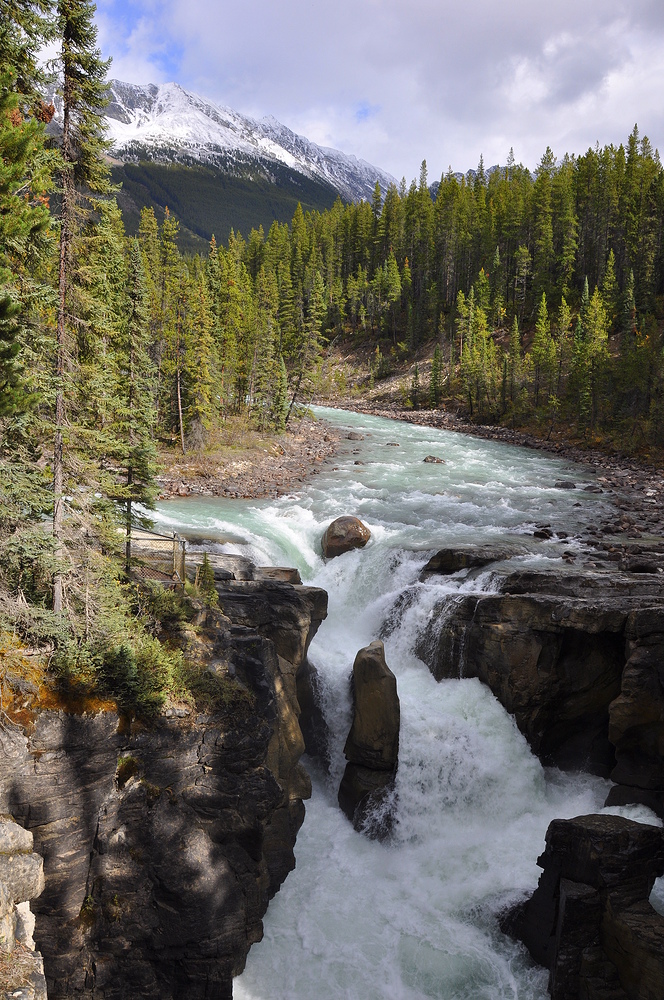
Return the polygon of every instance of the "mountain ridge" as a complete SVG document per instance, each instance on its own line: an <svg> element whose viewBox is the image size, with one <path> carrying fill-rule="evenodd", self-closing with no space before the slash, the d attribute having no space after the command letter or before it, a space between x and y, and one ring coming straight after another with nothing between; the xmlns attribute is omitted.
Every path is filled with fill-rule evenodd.
<svg viewBox="0 0 664 1000"><path fill-rule="evenodd" d="M299 135L270 115L258 120L188 91L176 83L139 85L111 79L109 83L109 101L105 118L112 156L124 162L154 161L159 162L210 165L232 173L234 167L246 177L252 168L265 180L270 180L277 164L335 188L345 200L354 201L371 198L377 180L384 192L397 181L389 173L356 157L328 147L322 147Z"/></svg>

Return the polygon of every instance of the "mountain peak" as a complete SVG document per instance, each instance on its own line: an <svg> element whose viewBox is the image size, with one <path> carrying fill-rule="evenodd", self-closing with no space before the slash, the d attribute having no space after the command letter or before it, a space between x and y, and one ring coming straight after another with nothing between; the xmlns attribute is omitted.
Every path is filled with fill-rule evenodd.
<svg viewBox="0 0 664 1000"><path fill-rule="evenodd" d="M252 162L269 173L270 164L280 163L305 176L323 181L337 189L343 198L350 200L370 199L377 179L383 189L396 182L391 175L355 157L333 149L324 148L293 132L270 114L259 121L187 91L177 83L139 85L113 80L109 84L109 104L106 110L106 122L114 156L122 160L150 160L212 163L227 166L230 161Z"/></svg>

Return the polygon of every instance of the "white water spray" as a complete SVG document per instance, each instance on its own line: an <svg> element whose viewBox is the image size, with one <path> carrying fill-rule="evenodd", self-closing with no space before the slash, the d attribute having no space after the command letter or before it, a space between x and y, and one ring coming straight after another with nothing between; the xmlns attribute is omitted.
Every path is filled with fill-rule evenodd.
<svg viewBox="0 0 664 1000"><path fill-rule="evenodd" d="M550 819L600 811L609 784L601 779L544 770L496 698L475 679L437 683L413 651L417 638L430 626L435 607L446 598L449 612L461 595L495 588L490 572L471 579L463 572L436 582L419 583L420 570L434 549L461 543L517 542L526 552L514 561L531 567L559 566L563 543L532 540L533 525L543 521L572 534L600 517L606 501L598 494L553 489L556 479L574 477L579 486L594 482L589 471L521 449L371 417L325 412L326 418L366 435L335 460L336 471L324 471L297 495L270 502L176 501L160 508L160 524L190 528L219 538L223 550L244 554L259 564L297 565L306 581L329 591L329 616L312 644L310 656L322 679L325 714L332 734L330 775L323 775L311 761L315 787L296 846L297 867L270 905L265 921L265 939L251 949L245 973L234 983L235 1000L513 1000L544 1000L548 973L534 966L522 948L499 933L496 913L536 885L539 872L536 863ZM348 679L356 651L383 633L387 662L397 677L401 716L396 825L392 840L381 844L356 833L337 805L336 794L345 763L342 750L350 723ZM319 540L329 521L342 514L357 514L373 531L368 547L323 563ZM430 452L445 458L445 465L422 463Z"/></svg>

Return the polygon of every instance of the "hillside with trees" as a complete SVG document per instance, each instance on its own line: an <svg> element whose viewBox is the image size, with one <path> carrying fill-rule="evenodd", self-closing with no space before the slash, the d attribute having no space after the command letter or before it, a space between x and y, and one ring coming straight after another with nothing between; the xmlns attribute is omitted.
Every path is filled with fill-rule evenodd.
<svg viewBox="0 0 664 1000"><path fill-rule="evenodd" d="M658 455L664 442L664 367L662 353L664 302L664 174L658 155L635 128L625 143L558 159L547 149L533 174L510 156L504 169L442 178L433 198L425 163L418 182L375 191L373 200L305 212L298 202L290 221L210 240L204 254L184 256L178 244L179 220L144 206L132 237L127 235L111 180L102 126L107 66L97 49L92 4L84 0L0 0L0 534L0 632L12 642L47 650L50 664L68 682L122 688L125 698L154 706L165 686L183 687L182 661L157 642L151 605L126 583L131 554L124 537L154 503L160 448L200 454L239 418L265 433L280 433L301 405L333 389L344 396L347 377L368 388L400 367L413 373L405 403L462 407L473 420L557 431L610 447ZM64 124L56 140L46 134L55 109L43 102L44 82L36 54L46 40L57 48ZM371 359L362 372L338 368L333 379L324 366L332 345L343 343L351 357Z"/></svg>

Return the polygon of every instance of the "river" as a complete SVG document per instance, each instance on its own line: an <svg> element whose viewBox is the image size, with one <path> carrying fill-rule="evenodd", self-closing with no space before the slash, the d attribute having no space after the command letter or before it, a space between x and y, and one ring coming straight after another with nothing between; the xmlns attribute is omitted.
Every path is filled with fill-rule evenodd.
<svg viewBox="0 0 664 1000"><path fill-rule="evenodd" d="M304 757L313 777L313 795L296 846L297 866L268 908L264 940L252 948L244 974L234 981L235 1000L541 1000L546 997L547 972L534 966L522 948L500 933L495 914L538 883L537 861L550 820L602 810L609 782L586 775L569 775L540 766L511 718L476 679L435 681L412 649L440 600L475 590L494 591L498 582L489 572L468 579L463 572L438 583L418 584L421 568L435 549L457 543L508 543L521 549L514 565L560 567L563 550L581 551L578 541L534 540L535 525L545 523L572 536L603 517L608 498L582 489L595 481L591 470L526 449L369 416L322 409L316 412L343 430L341 452L294 494L268 501L189 499L162 503L157 514L161 529L186 528L212 538L219 550L249 556L257 565L297 565L305 582L327 589L330 613L311 646L310 657L322 676L326 717L333 736L331 774L326 775ZM349 673L357 650L384 633L386 660L397 677L401 714L396 823L392 840L381 844L356 833L337 806L336 795L344 765L343 746L350 724ZM326 562L320 556L320 538L329 521L343 514L356 514L372 529L367 547ZM657 823L647 809L607 810ZM559 479L575 481L575 491L553 488ZM407 589L411 599L397 612L394 602ZM423 463L428 454L444 458L444 464ZM348 440L351 430L363 440Z"/></svg>

